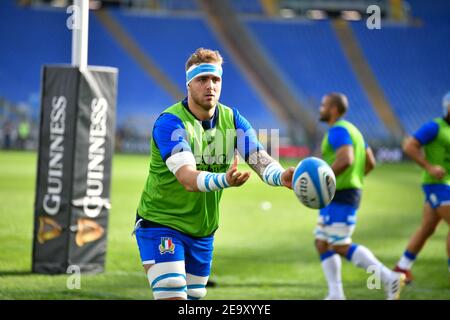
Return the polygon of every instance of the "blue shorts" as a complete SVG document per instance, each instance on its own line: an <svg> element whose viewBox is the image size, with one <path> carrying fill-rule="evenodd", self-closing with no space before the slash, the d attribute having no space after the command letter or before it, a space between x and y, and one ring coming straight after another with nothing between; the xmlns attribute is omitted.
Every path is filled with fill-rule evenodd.
<svg viewBox="0 0 450 320"><path fill-rule="evenodd" d="M426 197L425 201L429 203L432 208L435 209L441 206L450 205L450 185L442 184L426 184L422 186L422 187Z"/></svg>
<svg viewBox="0 0 450 320"><path fill-rule="evenodd" d="M320 210L318 222L314 232L316 239L326 241L331 244L336 245L346 245L352 243L351 237L354 231L356 220L356 214L357 210L354 206L337 202L331 202L328 206Z"/></svg>
<svg viewBox="0 0 450 320"><path fill-rule="evenodd" d="M141 258L143 264L155 264L163 262L181 261L185 261L186 272L198 276L209 276L211 268L214 236L212 235L207 237L197 238L192 237L170 228L160 227L162 228L146 228L138 227L136 230L136 238Z"/></svg>

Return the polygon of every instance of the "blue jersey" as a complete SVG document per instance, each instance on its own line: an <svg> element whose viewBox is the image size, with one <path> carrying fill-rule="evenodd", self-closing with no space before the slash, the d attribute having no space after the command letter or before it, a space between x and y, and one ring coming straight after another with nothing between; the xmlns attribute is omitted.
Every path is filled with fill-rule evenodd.
<svg viewBox="0 0 450 320"><path fill-rule="evenodd" d="M341 147L347 145L352 145L352 141L349 133L347 129L343 127L332 127L328 132L328 141L332 147L334 151L336 151ZM365 143L365 147L368 148L368 145L366 141Z"/></svg>
<svg viewBox="0 0 450 320"><path fill-rule="evenodd" d="M352 141L347 129L343 127L337 126L329 129L328 134L328 141L329 143L332 147L334 151L336 151L341 147L345 145L352 145Z"/></svg>
<svg viewBox="0 0 450 320"><path fill-rule="evenodd" d="M439 130L439 126L435 121L431 121L425 124L414 133L413 136L421 145L425 145L431 143L438 135Z"/></svg>
<svg viewBox="0 0 450 320"><path fill-rule="evenodd" d="M181 120L173 114L168 113L164 113L156 120L153 130L153 138L159 150L163 160L165 161L172 155L178 152L187 151L192 151L186 139L184 126ZM247 160L249 155L256 151L264 149L258 140L256 133L246 118L240 114L238 110L232 107L233 111L235 128L238 132L237 136L236 147L240 154ZM201 121L202 127L206 130L216 127L215 126L218 114L217 109L211 120ZM188 111L187 99L183 100L183 104Z"/></svg>

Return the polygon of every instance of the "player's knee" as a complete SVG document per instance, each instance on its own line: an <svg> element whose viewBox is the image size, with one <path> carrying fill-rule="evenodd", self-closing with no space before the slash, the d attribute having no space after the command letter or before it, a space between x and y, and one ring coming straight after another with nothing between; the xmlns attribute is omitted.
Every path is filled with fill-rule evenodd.
<svg viewBox="0 0 450 320"><path fill-rule="evenodd" d="M187 291L187 293L188 299L192 300L196 300L201 299L205 297L207 293L207 291L205 287L201 287L193 288L190 286L188 286Z"/></svg>
<svg viewBox="0 0 450 320"><path fill-rule="evenodd" d="M187 299L186 278L184 272L184 262L168 262L154 265L149 269L147 274L151 289L152 289L153 295L156 300L165 299Z"/></svg>
<svg viewBox="0 0 450 320"><path fill-rule="evenodd" d="M208 276L196 276L192 274L187 273L187 293L188 299L193 300L197 300L205 297L207 293L206 285L208 280Z"/></svg>
<svg viewBox="0 0 450 320"><path fill-rule="evenodd" d="M172 274L164 274L154 281L153 282L152 289L163 288L172 288L185 287L186 285L186 281L184 277L180 275Z"/></svg>
<svg viewBox="0 0 450 320"><path fill-rule="evenodd" d="M166 274L161 277L167 276L167 278L162 279L156 282L152 287L153 296L156 300L165 299L172 299L174 298L187 299L186 288L186 282L184 278L180 276L170 276L170 274Z"/></svg>

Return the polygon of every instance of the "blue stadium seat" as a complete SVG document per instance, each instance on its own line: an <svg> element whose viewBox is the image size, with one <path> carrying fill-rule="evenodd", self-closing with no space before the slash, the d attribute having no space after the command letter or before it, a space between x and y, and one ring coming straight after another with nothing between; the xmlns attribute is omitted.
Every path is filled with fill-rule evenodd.
<svg viewBox="0 0 450 320"><path fill-rule="evenodd" d="M199 9L198 5L196 1L197 0L160 0L158 2L161 8L164 9L171 11L198 11Z"/></svg>
<svg viewBox="0 0 450 320"><path fill-rule="evenodd" d="M41 67L45 64L71 64L71 31L66 27L67 13L62 9L42 9L20 8L2 1L0 7L0 43L7 43L7 46L2 46L0 65L0 95L15 103L29 103L30 97L40 97ZM143 115L149 117L154 113L159 112L162 106L170 105L174 100L124 52L98 22L95 16L90 14L89 65L96 65L119 67L119 87L117 113L118 117L118 123L130 116ZM33 99L35 116L39 111L39 98Z"/></svg>
<svg viewBox="0 0 450 320"><path fill-rule="evenodd" d="M450 65L447 60L450 49L450 25L447 19L450 13L450 1L436 0L431 7L418 0L410 0L413 16L421 18L422 24L417 26L384 23L381 31L367 29L364 22L353 22L351 26L375 75L396 115L408 132L415 131L424 121L441 114L441 96L450 89ZM246 24L291 89L308 107L309 112L317 118L320 99L325 92L340 91L348 95L351 107L347 118L358 125L370 140L382 140L388 138L388 133L356 78L328 21L280 20L243 18ZM164 14L138 13L116 9L110 12L134 38L141 48L183 92L185 84L184 64L189 54L200 46L219 49L225 58L222 100L227 105L238 107L256 128L284 128L223 48L202 15L195 13L185 16L172 16ZM71 32L66 26L67 14L64 9L18 7L13 0L0 1L0 42L2 46L0 65L0 95L15 103L24 102L32 105L38 114L40 90L40 75L42 64L70 64ZM127 119L143 117L154 118L167 106L173 103L174 99L132 59L100 23L95 15L91 14L89 64L112 66L120 68L118 103L118 123ZM258 1L233 0L232 4L240 13L256 13L263 9ZM197 2L186 0L175 3L196 10Z"/></svg>
<svg viewBox="0 0 450 320"><path fill-rule="evenodd" d="M149 123L153 122L164 106L168 106L175 103L176 99L167 93L152 77L145 73L141 66L126 52L118 44L104 28L95 16L91 15L90 23L89 48L89 65L101 65L117 67L119 70L118 93L118 102L117 115L119 124L129 118L145 118L149 119ZM151 128L148 128L148 133L150 133Z"/></svg>
<svg viewBox="0 0 450 320"><path fill-rule="evenodd" d="M433 7L431 11L428 2L425 7L422 1L411 1L413 15L417 17L419 12L423 23L416 26L409 26L390 24L382 25L382 31L367 29L364 23L353 23L352 27L376 76L397 116L407 132L411 133L418 129L420 125L432 118L441 116L442 112L441 102L443 96L450 88L450 65L449 61L450 43L450 26L448 22L448 17L450 13L450 1L433 1ZM446 13L447 21L440 19L445 15Z"/></svg>
<svg viewBox="0 0 450 320"><path fill-rule="evenodd" d="M34 115L38 114L39 101L40 93L41 68L43 64L53 63L57 64L70 63L71 47L71 34L66 27L67 16L63 10L39 10L18 8L12 1L0 1L0 41L1 45L0 54L0 95L15 103L32 103L36 110Z"/></svg>
<svg viewBox="0 0 450 320"><path fill-rule="evenodd" d="M176 83L181 90L185 91L185 62L189 56L197 48L202 47L216 49L220 51L224 58L224 69L222 95L221 99L223 103L239 109L244 116L248 117L255 128L282 128L282 126L239 70L231 58L220 44L211 30L202 17L198 16L184 17L174 17L148 14L144 15L116 10L111 13L120 22L139 44L144 51L152 58L166 75Z"/></svg>
<svg viewBox="0 0 450 320"><path fill-rule="evenodd" d="M318 110L322 96L327 92L336 91L345 93L349 97L350 109L347 118L361 128L361 130L369 140L378 140L386 138L388 133L384 125L375 112L346 59L329 22L325 21L312 22L314 21L256 20L247 19L247 25L261 44L273 62L286 77L286 81L297 94L307 102L311 112L317 120Z"/></svg>
<svg viewBox="0 0 450 320"><path fill-rule="evenodd" d="M263 15L264 11L259 0L231 0L231 4L235 11L239 13L246 14L250 14Z"/></svg>

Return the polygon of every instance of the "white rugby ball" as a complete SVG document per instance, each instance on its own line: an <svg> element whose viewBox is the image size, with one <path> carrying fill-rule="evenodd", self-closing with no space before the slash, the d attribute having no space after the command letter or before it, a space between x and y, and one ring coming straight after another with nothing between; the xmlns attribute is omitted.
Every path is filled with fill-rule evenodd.
<svg viewBox="0 0 450 320"><path fill-rule="evenodd" d="M336 179L333 171L329 165L324 161L315 157L309 157L302 160L297 166L294 172L292 183L293 189L300 202L306 206L313 209L321 209L328 205L332 200L335 194L336 188Z"/></svg>

